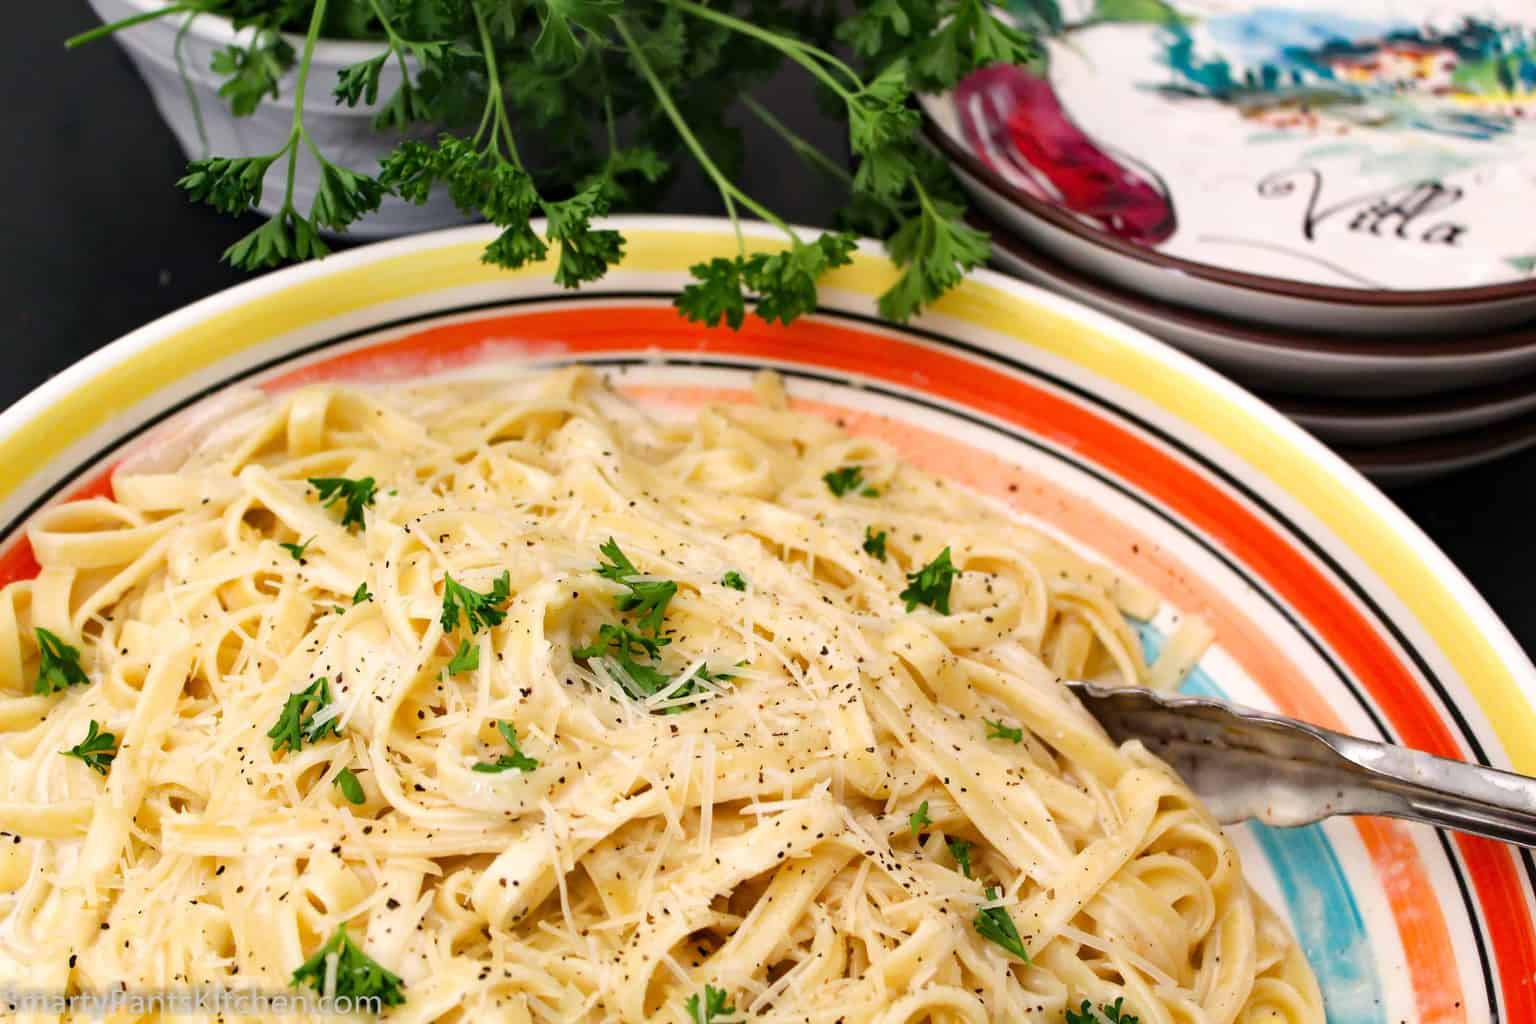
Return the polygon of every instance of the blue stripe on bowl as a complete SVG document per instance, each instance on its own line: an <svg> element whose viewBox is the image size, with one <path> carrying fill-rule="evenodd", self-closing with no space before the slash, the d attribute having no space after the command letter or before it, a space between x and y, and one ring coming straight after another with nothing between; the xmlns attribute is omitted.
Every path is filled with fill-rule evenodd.
<svg viewBox="0 0 1536 1024"><path fill-rule="evenodd" d="M1282 891L1291 925L1322 989L1329 1024L1386 1024L1386 1010L1370 939L1346 874L1322 825L1282 829L1251 822L1241 826L1256 838ZM1182 693L1225 700L1228 696L1203 668L1196 667L1183 682ZM1149 624L1133 621L1149 663L1157 657L1165 638Z"/></svg>

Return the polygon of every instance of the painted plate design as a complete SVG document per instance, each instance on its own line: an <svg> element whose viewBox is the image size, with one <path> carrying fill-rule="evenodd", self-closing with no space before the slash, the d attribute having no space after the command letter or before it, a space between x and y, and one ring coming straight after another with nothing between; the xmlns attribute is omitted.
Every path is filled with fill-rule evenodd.
<svg viewBox="0 0 1536 1024"><path fill-rule="evenodd" d="M1188 685L1374 738L1536 773L1536 672L1492 613L1430 543L1352 470L1255 398L1156 341L1045 293L992 274L978 274L918 325L897 329L874 319L874 298L895 272L873 248L829 280L823 312L788 329L751 321L739 334L684 324L667 305L692 263L734 250L734 234L721 222L639 218L625 223L630 242L627 263L598 288L574 297L553 287L543 266L512 275L481 266L477 254L493 229L465 229L362 249L262 279L183 310L104 349L0 415L0 583L36 572L21 526L43 504L111 490L110 469L167 418L237 381L276 392L318 379L394 379L584 362L607 368L617 385L659 408L748 400L750 373L762 365L780 369L800 410L891 441L916 463L990 495L1081 550L1131 570L1166 597L1165 611L1141 633L1153 651L1179 614L1204 615L1220 638ZM1536 869L1529 852L1386 820L1359 819L1296 830L1236 829L1249 879L1287 915L1322 983L1332 1024L1476 1024L1536 1020Z"/></svg>
<svg viewBox="0 0 1536 1024"><path fill-rule="evenodd" d="M1516 0L1093 0L1012 0L1015 13L1050 36L1036 67L993 67L977 72L941 102L940 122L1003 181L1110 237L1179 259L1282 281L1347 289L1427 291L1475 289L1534 281L1536 255L1536 9Z"/></svg>

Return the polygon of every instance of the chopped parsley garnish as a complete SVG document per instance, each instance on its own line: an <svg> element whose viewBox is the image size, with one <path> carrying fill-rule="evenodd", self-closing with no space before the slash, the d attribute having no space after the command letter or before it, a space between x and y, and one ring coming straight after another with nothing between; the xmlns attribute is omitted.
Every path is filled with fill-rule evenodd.
<svg viewBox="0 0 1536 1024"><path fill-rule="evenodd" d="M327 677L319 677L304 689L289 696L278 721L267 734L273 741L273 752L279 752L285 748L294 752L301 750L304 742L314 743L325 737L328 732L335 737L340 735L339 716L332 716L317 723L317 715L333 702Z"/></svg>
<svg viewBox="0 0 1536 1024"><path fill-rule="evenodd" d="M882 562L886 561L886 544L887 534L883 529L877 533L873 531L873 527L866 527L865 536L862 547L865 552Z"/></svg>
<svg viewBox="0 0 1536 1024"><path fill-rule="evenodd" d="M50 695L61 691L72 685L84 685L89 683L89 678L79 664L80 653L78 649L63 642L58 636L46 629L37 626L35 632L40 654L39 670L33 691L38 694Z"/></svg>
<svg viewBox="0 0 1536 1024"><path fill-rule="evenodd" d="M976 931L984 938L998 945L1019 959L1028 962L1029 957L1020 935L1006 909L999 906L979 910L973 924ZM1001 889L989 887L985 889L985 899L991 901L1000 897Z"/></svg>
<svg viewBox="0 0 1536 1024"><path fill-rule="evenodd" d="M451 575L445 575L441 623L445 634L457 628L461 609L471 634L499 625L505 618L505 606L510 599L510 571L505 571L494 582L490 591L483 594L472 590L452 579Z"/></svg>
<svg viewBox="0 0 1536 1024"><path fill-rule="evenodd" d="M732 570L725 573L721 580L722 585L738 591L745 591L747 585L745 580L741 574L736 570Z"/></svg>
<svg viewBox="0 0 1536 1024"><path fill-rule="evenodd" d="M844 466L823 475L822 479L834 496L841 497L851 491L859 489L863 484L862 468L858 466Z"/></svg>
<svg viewBox="0 0 1536 1024"><path fill-rule="evenodd" d="M341 525L349 527L353 525L364 526L364 509L373 505L376 497L376 485L373 477L365 477L357 480L338 478L308 478L308 483L315 488L323 507L328 508L339 500L344 502Z"/></svg>
<svg viewBox="0 0 1536 1024"><path fill-rule="evenodd" d="M285 542L279 544L279 546L286 550L296 562L302 565L306 564L305 555L306 550L313 542L316 538L313 536L300 544L289 543Z"/></svg>
<svg viewBox="0 0 1536 1024"><path fill-rule="evenodd" d="M1139 1018L1123 1009L1124 997L1117 997L1113 1004L1103 1004L1096 1015L1089 1000L1082 1001L1080 1012L1067 1008L1065 1014L1065 1024L1129 1024L1139 1024Z"/></svg>
<svg viewBox="0 0 1536 1024"><path fill-rule="evenodd" d="M352 604L355 606L362 603L372 601L374 596L369 590L366 581L360 583L357 589L352 596Z"/></svg>
<svg viewBox="0 0 1536 1024"><path fill-rule="evenodd" d="M946 845L950 853L966 878L973 878L970 856L970 852L973 846L972 842L962 839L952 838L946 840Z"/></svg>
<svg viewBox="0 0 1536 1024"><path fill-rule="evenodd" d="M464 672L475 671L479 666L479 646L468 639L462 639L458 649L447 666L448 675L456 675Z"/></svg>
<svg viewBox="0 0 1536 1024"><path fill-rule="evenodd" d="M609 648L616 648L616 654L620 656L644 655L654 659L659 656L661 648L671 643L670 638L663 636L647 636L625 625L604 624L599 627L599 642L574 650L573 655L579 658L598 657L610 653Z"/></svg>
<svg viewBox="0 0 1536 1024"><path fill-rule="evenodd" d="M960 571L951 563L950 548L946 546L937 557L918 571L907 575L908 586L899 596L906 606L906 611L910 613L920 604L929 606L942 614L950 614L949 600L952 583Z"/></svg>
<svg viewBox="0 0 1536 1024"><path fill-rule="evenodd" d="M923 800L917 810L908 816L909 827L913 835L919 835L923 829L932 824L932 820L929 816L929 807L928 800Z"/></svg>
<svg viewBox="0 0 1536 1024"><path fill-rule="evenodd" d="M93 770L104 776L108 774L109 767L114 759L117 740L116 736L109 732L100 732L98 723L94 719L89 722L87 735L82 742L67 750L61 751L63 755L78 758Z"/></svg>
<svg viewBox="0 0 1536 1024"><path fill-rule="evenodd" d="M1007 740L1015 744L1021 744L1024 738L1024 730L1020 727L1009 727L999 720L982 719L987 727L986 738Z"/></svg>
<svg viewBox="0 0 1536 1024"><path fill-rule="evenodd" d="M347 936L346 927L343 923L326 943L293 972L289 986L307 985L324 994L326 981L331 972L330 958L334 957L334 996L369 1005L391 1007L405 1003L402 979L372 960Z"/></svg>
<svg viewBox="0 0 1536 1024"><path fill-rule="evenodd" d="M502 754L492 763L480 762L472 766L472 770L484 773L502 773L509 770L515 770L527 772L535 770L539 764L537 760L527 756L521 751L515 727L504 721L498 721L496 725L499 732L513 752L509 754Z"/></svg>
<svg viewBox="0 0 1536 1024"><path fill-rule="evenodd" d="M677 590L677 583L669 580L649 580L635 581L634 577L642 575L620 548L612 537L600 547L600 552L608 560L597 565L596 572L603 577L626 587L630 592L617 598L618 609L623 612L637 612L640 628L654 635L659 632L667 607Z"/></svg>
<svg viewBox="0 0 1536 1024"><path fill-rule="evenodd" d="M702 998L697 994L689 997L684 1005L688 1018L689 1024L715 1024L719 1018L734 1015L736 1011L734 1006L727 1005L727 994L725 990L706 985Z"/></svg>
<svg viewBox="0 0 1536 1024"><path fill-rule="evenodd" d="M344 797L352 804L359 805L365 802L366 794L356 774L349 768L344 768L335 778L334 783L341 791Z"/></svg>
<svg viewBox="0 0 1536 1024"><path fill-rule="evenodd" d="M660 648L670 643L670 638L646 636L624 625L603 624L599 629L599 641L574 650L573 657L585 659L607 657L617 666L621 674L620 682L634 699L642 699L663 690L671 681L671 676L651 665L640 662L636 655L654 659L659 656Z"/></svg>

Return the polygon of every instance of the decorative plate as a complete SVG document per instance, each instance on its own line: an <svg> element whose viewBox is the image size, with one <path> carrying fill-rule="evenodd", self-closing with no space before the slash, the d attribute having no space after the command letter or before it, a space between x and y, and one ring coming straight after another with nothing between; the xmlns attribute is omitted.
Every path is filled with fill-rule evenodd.
<svg viewBox="0 0 1536 1024"><path fill-rule="evenodd" d="M1207 362L1251 387L1292 394L1337 396L1345 400L1426 395L1483 386L1536 372L1536 324L1473 335L1399 334L1391 338L1314 332L1294 325L1283 327L1241 322L1134 292L1115 289L1037 247L1015 238L996 222L975 216L974 223L992 233L994 265L1011 274L1139 328Z"/></svg>
<svg viewBox="0 0 1536 1024"><path fill-rule="evenodd" d="M1151 649L1179 611L1204 615L1220 638L1189 685L1361 734L1536 773L1536 672L1500 623L1440 553L1378 492L1288 421L1236 387L1156 341L1048 294L987 272L975 275L920 323L898 329L874 318L874 297L894 279L891 264L872 247L829 280L822 312L787 329L752 320L739 334L684 324L668 306L692 263L733 251L736 237L723 221L628 220L629 258L603 285L574 296L551 285L547 265L510 275L482 265L477 255L494 228L463 229L369 247L269 276L182 310L113 344L50 381L0 416L0 583L36 571L21 527L43 504L111 490L111 467L166 418L237 381L277 392L314 379L385 379L474 370L492 360L542 367L579 361L609 368L617 385L657 405L748 400L751 369L777 367L804 414L842 418L852 430L887 437L915 462L993 496L1078 548L1131 570L1164 594L1169 609L1143 630ZM1234 831L1253 884L1285 911L1322 983L1332 1024L1475 1023L1536 1020L1536 864L1527 851L1387 820L1354 819L1291 831L1244 827ZM778 244L752 232L754 247Z"/></svg>
<svg viewBox="0 0 1536 1024"><path fill-rule="evenodd" d="M1363 291L1447 292L1471 302L1536 284L1536 221L1529 212L1536 197L1536 9L1518 0L1362 0L1342 6L1334 0L1059 0L1013 0L1014 12L1049 35L1036 67L989 67L970 76L950 95L929 105L989 174L1098 234L1173 259L1284 285Z"/></svg>

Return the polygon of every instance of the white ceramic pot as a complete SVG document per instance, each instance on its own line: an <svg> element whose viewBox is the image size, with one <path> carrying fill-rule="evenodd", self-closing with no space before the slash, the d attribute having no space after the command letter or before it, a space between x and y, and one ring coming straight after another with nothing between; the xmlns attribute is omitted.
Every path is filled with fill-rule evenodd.
<svg viewBox="0 0 1536 1024"><path fill-rule="evenodd" d="M171 15L120 31L114 35L136 65L165 121L172 128L189 160L211 155L246 156L272 153L284 146L292 124L295 75L291 70L279 83L279 98L267 98L251 116L236 118L218 91L223 80L209 69L213 53L251 34L237 33L227 19L199 14L182 35L185 15ZM361 172L377 173L380 159L406 135L375 131L371 119L401 81L398 65L392 61L384 65L378 104L349 108L334 104L331 94L341 68L379 54L382 43L321 40L315 49L306 102L305 125L316 144L330 161ZM461 224L469 220L441 193L420 207L387 195L379 210L352 226L349 235L362 238L382 238ZM295 206L302 212L308 212L317 188L320 168L311 154L301 148L295 182ZM160 0L89 0L98 15L107 23L162 7ZM269 171L259 209L270 216L282 205L287 161L281 159ZM436 134L430 126L419 126L408 137L427 138ZM302 52L303 38L288 37L296 52Z"/></svg>

